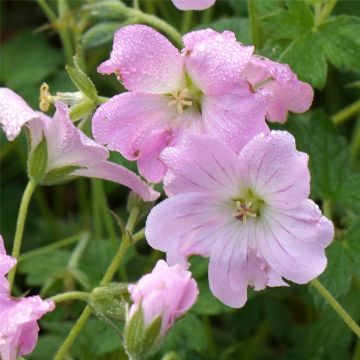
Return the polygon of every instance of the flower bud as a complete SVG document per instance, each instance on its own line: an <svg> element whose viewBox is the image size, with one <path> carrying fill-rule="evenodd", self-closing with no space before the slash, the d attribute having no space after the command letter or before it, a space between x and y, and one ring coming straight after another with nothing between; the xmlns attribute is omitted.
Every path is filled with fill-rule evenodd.
<svg viewBox="0 0 360 360"><path fill-rule="evenodd" d="M142 277L137 284L128 287L133 302L128 313L124 336L125 343L125 347L130 359L146 359L156 352L159 348L165 335L173 325L176 319L180 317L188 311L196 301L199 292L195 280L191 277L191 273L183 268L179 265L172 266L168 266L165 261L159 260L151 273Z"/></svg>

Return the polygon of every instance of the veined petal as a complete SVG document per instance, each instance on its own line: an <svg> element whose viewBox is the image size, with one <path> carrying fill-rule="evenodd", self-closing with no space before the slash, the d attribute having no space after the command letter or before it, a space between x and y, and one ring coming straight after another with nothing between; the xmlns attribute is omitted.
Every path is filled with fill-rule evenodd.
<svg viewBox="0 0 360 360"><path fill-rule="evenodd" d="M168 123L174 117L176 117L176 110L168 106L169 99L162 95L156 95L133 93L129 92L115 96L97 109L92 121L92 129L95 140L102 144L106 144L109 149L120 152L125 157L130 160L136 159L139 155L142 143L149 135L149 133L156 129L169 129Z"/></svg>
<svg viewBox="0 0 360 360"><path fill-rule="evenodd" d="M259 88L265 88L272 93L272 100L267 108L267 119L272 122L279 122L284 123L287 119L288 110L297 113L301 113L307 111L310 107L313 100L314 93L312 87L308 84L300 81L287 64L283 64L272 61L266 58L255 55L253 55L245 71L246 77L254 87L259 86ZM261 85L262 81L265 84Z"/></svg>
<svg viewBox="0 0 360 360"><path fill-rule="evenodd" d="M77 176L81 176L98 178L107 180L119 183L126 186L135 192L146 201L152 201L157 199L160 194L154 190L148 185L138 176L124 167L114 163L107 161L102 161L86 168L79 169L74 171L71 175Z"/></svg>
<svg viewBox="0 0 360 360"><path fill-rule="evenodd" d="M183 60L178 50L161 34L150 27L143 25L130 25L121 28L115 33L113 47L110 58L98 67L98 72L105 74L116 73L127 89L133 91L152 94L162 94L169 93L180 90L184 82Z"/></svg>
<svg viewBox="0 0 360 360"><path fill-rule="evenodd" d="M262 93L254 94L250 89L248 81L238 81L238 84L234 85L225 93L214 96L204 95L202 99L202 116L209 135L222 141L238 154L244 145L256 135L260 133L267 133L270 131L265 121L265 112L268 101L268 97L266 93Z"/></svg>
<svg viewBox="0 0 360 360"><path fill-rule="evenodd" d="M12 257L7 255L6 252L3 239L1 235L0 236L0 295L1 297L1 293L7 293L9 286L8 281L5 276L11 269L16 263L16 259Z"/></svg>
<svg viewBox="0 0 360 360"><path fill-rule="evenodd" d="M229 210L217 199L208 195L196 193L185 193L165 200L152 209L147 219L145 231L147 241L151 247L163 251L167 253L167 259L170 264L178 263L186 266L188 256L195 255L209 256L213 245L215 233L228 221L228 214Z"/></svg>
<svg viewBox="0 0 360 360"><path fill-rule="evenodd" d="M191 192L209 193L223 198L235 196L239 191L241 175L238 157L224 144L218 141L205 136L195 135L187 135L179 146L166 148L161 154L161 158L168 167L168 171L164 179L164 184L165 190L168 195Z"/></svg>
<svg viewBox="0 0 360 360"><path fill-rule="evenodd" d="M258 244L260 251L270 266L278 273L285 278L300 284L306 283L320 275L325 269L327 262L325 251L325 247L332 241L334 234L334 228L332 223L322 215L317 206L310 200L306 200L298 208L288 211L278 212L269 210L269 214L263 213L263 219L258 222L257 233Z"/></svg>
<svg viewBox="0 0 360 360"><path fill-rule="evenodd" d="M11 90L7 88L0 88L0 125L3 129L5 133L8 140L11 141L15 139L19 134L23 125L29 121L38 117L38 114L28 106L28 105L21 97Z"/></svg>
<svg viewBox="0 0 360 360"><path fill-rule="evenodd" d="M28 124L30 131L30 135L32 139L32 147L34 146L32 133L36 139L39 139L39 134L42 129L47 141L48 155L48 171L54 169L70 165L81 166L88 166L104 160L108 158L108 153L107 149L86 136L73 124L69 116L68 106L61 102L56 102L56 112L52 119L46 116L41 116Z"/></svg>
<svg viewBox="0 0 360 360"><path fill-rule="evenodd" d="M247 183L254 193L268 204L278 208L294 208L300 205L309 196L310 190L310 175L307 164L308 160L307 154L297 151L295 145L295 139L290 133L283 131L271 131L270 135L258 135L243 148L240 154L240 160L243 166L242 170Z"/></svg>
<svg viewBox="0 0 360 360"><path fill-rule="evenodd" d="M237 42L234 33L227 31L220 33L210 29L191 32L185 35L183 39L185 46L183 53L185 60L185 67L195 85L203 92L210 95L214 95L226 92L230 85L236 84L243 77L242 73L247 65L254 50L254 47L244 46Z"/></svg>
<svg viewBox="0 0 360 360"><path fill-rule="evenodd" d="M216 0L172 0L172 1L177 8L181 10L202 10L206 9L210 7L214 4Z"/></svg>

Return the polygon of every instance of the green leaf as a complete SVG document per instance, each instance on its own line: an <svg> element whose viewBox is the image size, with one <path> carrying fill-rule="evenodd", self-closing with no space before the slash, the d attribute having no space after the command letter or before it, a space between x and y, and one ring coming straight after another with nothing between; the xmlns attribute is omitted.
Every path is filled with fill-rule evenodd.
<svg viewBox="0 0 360 360"><path fill-rule="evenodd" d="M226 30L229 30L235 33L237 40L247 45L252 45L252 40L250 30L250 23L248 18L236 17L231 17L229 18L221 18L213 22L207 26L219 32L222 32Z"/></svg>
<svg viewBox="0 0 360 360"><path fill-rule="evenodd" d="M34 179L38 183L40 183L44 177L47 169L48 159L47 143L46 138L42 135L42 139L30 153L28 158L27 169L29 177Z"/></svg>
<svg viewBox="0 0 360 360"><path fill-rule="evenodd" d="M287 129L295 135L298 149L309 154L309 163L311 174L311 185L312 195L318 198L327 199L334 199L336 194L340 189L350 174L349 151L346 140L338 134L329 117L321 111L315 111L310 118L301 116L297 116L291 119L287 125Z"/></svg>
<svg viewBox="0 0 360 360"><path fill-rule="evenodd" d="M325 23L319 27L319 33L322 48L328 59L334 66L340 69L348 69L355 68L360 69L360 44L359 40L360 26L360 19L358 18L347 16L339 16Z"/></svg>
<svg viewBox="0 0 360 360"><path fill-rule="evenodd" d="M345 177L340 187L334 196L336 202L347 207L348 208L360 213L360 172L349 174L349 175Z"/></svg>
<svg viewBox="0 0 360 360"><path fill-rule="evenodd" d="M217 299L213 295L210 290L207 280L198 283L199 288L200 292L199 296L196 302L191 311L199 315L215 315L222 314L234 311L235 310L225 305Z"/></svg>
<svg viewBox="0 0 360 360"><path fill-rule="evenodd" d="M322 50L319 35L316 33L309 32L292 41L285 49L280 56L278 60L285 63L289 64L294 72L298 75L300 79L307 82L320 89L325 85L327 73L327 65L326 58Z"/></svg>
<svg viewBox="0 0 360 360"><path fill-rule="evenodd" d="M205 328L197 317L191 314L187 314L184 318L178 321L170 331L165 340L163 347L164 352L169 351L176 349L183 349L185 352L193 350L200 353L204 352L207 348L208 344Z"/></svg>
<svg viewBox="0 0 360 360"><path fill-rule="evenodd" d="M73 67L68 65L66 66L66 70L67 70L70 78L76 87L89 99L94 101L95 102L97 98L97 92L96 88L94 84L91 80L80 68L77 64L76 59L74 59L74 60L76 67Z"/></svg>
<svg viewBox="0 0 360 360"><path fill-rule="evenodd" d="M11 88L16 91L22 90L25 86L34 85L39 86L44 79L51 75L56 73L59 67L64 61L63 55L61 51L48 45L47 39L44 34L36 34L29 32L24 32L3 44L0 54L1 58L0 60L1 66L0 79L6 86Z"/></svg>
<svg viewBox="0 0 360 360"><path fill-rule="evenodd" d="M91 48L99 46L112 41L115 33L122 26L122 22L117 22L102 22L93 26L83 35L82 39L83 45L84 43L85 48Z"/></svg>

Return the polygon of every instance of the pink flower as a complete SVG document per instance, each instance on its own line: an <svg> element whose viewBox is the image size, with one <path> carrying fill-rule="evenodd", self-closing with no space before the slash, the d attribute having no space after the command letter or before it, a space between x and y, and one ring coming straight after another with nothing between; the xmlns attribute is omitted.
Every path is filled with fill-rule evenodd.
<svg viewBox="0 0 360 360"><path fill-rule="evenodd" d="M244 46L237 42L233 33L228 31L219 33L210 29L191 32L183 37L185 47L181 54L165 37L151 28L143 25L131 25L122 28L116 32L111 57L99 66L98 71L103 74L115 73L129 92L115 96L97 110L93 118L92 128L95 139L100 143L107 145L109 149L117 151L130 160L137 160L140 173L152 182L161 182L167 169L159 156L163 148L176 145L186 133L204 133L226 142L235 151L239 151L256 133L269 131L265 121L266 106L269 100L267 90L259 90L255 95L245 77L244 71L250 60L254 48Z"/></svg>
<svg viewBox="0 0 360 360"><path fill-rule="evenodd" d="M146 239L153 248L166 252L169 263L186 264L188 256L195 255L209 256L209 283L213 294L226 304L233 307L242 307L247 299L247 286L260 290L268 286L287 286L282 278L301 284L306 283L324 271L327 261L324 249L331 242L334 233L333 224L322 215L317 205L308 198L310 190L310 176L307 164L308 156L304 153L296 151L294 137L287 132L273 131L269 134L258 134L237 155L222 143L205 137L189 135L179 147L166 149L161 156L169 170L164 180L165 190L170 197L155 207L149 215L146 226Z"/></svg>
<svg viewBox="0 0 360 360"><path fill-rule="evenodd" d="M199 292L197 285L190 272L184 269L179 265L170 266L163 260L159 260L151 273L145 275L135 284L128 287L133 303L130 309L128 317L129 322L134 314L141 308L143 312L145 327L148 327L157 317L161 316L161 329L160 333L162 337L173 325L176 319L184 315L195 303Z"/></svg>
<svg viewBox="0 0 360 360"><path fill-rule="evenodd" d="M181 10L203 10L208 8L215 4L215 0L172 0L172 1L177 8Z"/></svg>
<svg viewBox="0 0 360 360"><path fill-rule="evenodd" d="M19 356L23 356L32 352L36 346L39 328L37 321L45 314L54 309L54 303L49 301L44 301L38 296L16 299L11 297L9 293L9 285L5 276L8 272L15 264L16 260L6 254L2 237L0 235L0 358L3 360L16 360Z"/></svg>
<svg viewBox="0 0 360 360"><path fill-rule="evenodd" d="M120 165L107 161L109 155L108 150L83 134L80 130L75 127L70 118L67 106L60 102L56 102L56 112L53 119L40 112L33 111L22 98L9 89L0 88L0 119L4 130L9 139L13 139L19 134L21 127L26 123L30 133L31 150L35 149L44 136L47 144L47 165L45 182L50 183L66 179L71 179L77 176L95 177L112 181L125 185L137 193L146 201L157 199L159 194L146 184L136 175Z"/></svg>
<svg viewBox="0 0 360 360"><path fill-rule="evenodd" d="M308 84L298 80L297 76L293 73L288 65L275 62L263 57L257 55L253 55L245 71L246 77L253 87L254 91L261 89L267 89L271 94L271 100L267 108L266 117L270 122L275 122L286 123L288 112L289 110L296 113L302 113L308 110L313 100L314 93L312 87Z"/></svg>

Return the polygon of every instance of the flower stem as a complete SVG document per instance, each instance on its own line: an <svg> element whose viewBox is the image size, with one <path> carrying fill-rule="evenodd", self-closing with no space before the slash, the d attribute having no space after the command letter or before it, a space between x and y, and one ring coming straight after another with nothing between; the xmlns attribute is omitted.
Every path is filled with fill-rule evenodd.
<svg viewBox="0 0 360 360"><path fill-rule="evenodd" d="M193 12L191 11L186 11L184 15L183 16L181 27L181 31L183 34L187 32L188 32L191 27L193 15Z"/></svg>
<svg viewBox="0 0 360 360"><path fill-rule="evenodd" d="M311 285L316 289L343 320L354 333L360 338L360 328L359 326L346 311L332 295L321 283L318 279L315 279L311 281Z"/></svg>
<svg viewBox="0 0 360 360"><path fill-rule="evenodd" d="M257 20L256 5L254 0L247 0L247 4L250 22L253 44L257 50L260 46L261 48L260 39L259 25Z"/></svg>
<svg viewBox="0 0 360 360"><path fill-rule="evenodd" d="M355 127L353 131L353 135L351 141L351 157L353 162L355 162L358 157L358 153L360 153L360 117L359 117L356 122Z"/></svg>
<svg viewBox="0 0 360 360"><path fill-rule="evenodd" d="M45 254L59 248L65 247L73 244L84 238L88 238L90 234L86 232L82 232L82 233L72 236L48 245L42 247L25 253L19 256L18 261L19 262L21 262L30 258Z"/></svg>
<svg viewBox="0 0 360 360"><path fill-rule="evenodd" d="M343 123L349 119L350 119L358 113L360 112L360 99L357 101L341 110L332 116L332 122L336 125L342 124Z"/></svg>
<svg viewBox="0 0 360 360"><path fill-rule="evenodd" d="M172 26L165 21L153 15L147 14L138 9L129 7L122 3L121 2L123 12L126 17L134 19L134 22L142 22L154 27L165 33L171 37L178 45L182 46L182 38L180 33Z"/></svg>
<svg viewBox="0 0 360 360"><path fill-rule="evenodd" d="M20 253L23 235L26 218L31 198L37 185L33 179L30 179L26 187L21 200L18 216L14 240L12 253L12 257L17 259ZM13 285L17 266L15 265L10 272L8 277L10 293Z"/></svg>
<svg viewBox="0 0 360 360"><path fill-rule="evenodd" d="M49 298L46 300L54 301L52 302L58 303L66 301L77 300L81 300L87 302L89 298L90 294L91 293L86 292L76 291L70 291L72 292L67 292L56 295Z"/></svg>
<svg viewBox="0 0 360 360"><path fill-rule="evenodd" d="M62 360L68 352L73 343L91 315L92 313L91 307L87 305L79 318L63 343L56 354L53 360ZM100 286L104 286L110 283L118 268L128 248L131 244L128 237L124 235L120 246L112 261L103 277L102 281L100 282ZM131 210L126 227L129 233L133 232L138 216L140 212L138 208L135 207Z"/></svg>

